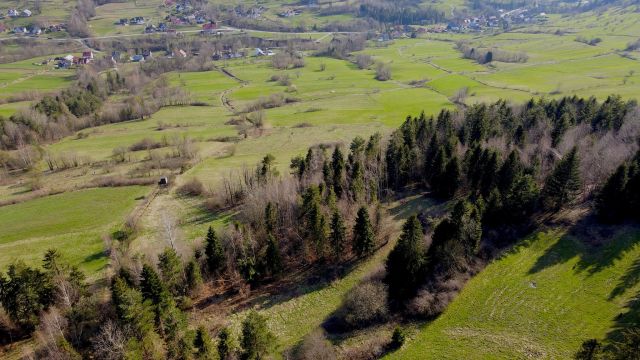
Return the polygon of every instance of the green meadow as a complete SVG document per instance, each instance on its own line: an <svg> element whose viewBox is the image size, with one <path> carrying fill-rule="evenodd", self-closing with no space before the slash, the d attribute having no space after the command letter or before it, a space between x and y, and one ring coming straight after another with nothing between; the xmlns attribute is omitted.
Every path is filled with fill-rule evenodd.
<svg viewBox="0 0 640 360"><path fill-rule="evenodd" d="M117 188L100 188L76 191L37 199L17 204L0 207L0 268L5 269L14 260L22 260L29 264L39 264L45 251L50 248L57 248L63 255L64 259L88 272L92 277L98 274L107 264L108 260L105 254L105 246L102 236L110 233L123 223L126 216L147 193L149 188L136 186Z"/></svg>
<svg viewBox="0 0 640 360"><path fill-rule="evenodd" d="M620 229L595 250L586 243L589 239L580 239L560 228L537 232L495 261L468 282L463 290L439 318L420 327L403 348L389 355L388 359L500 359L509 358L570 359L584 340L592 338L605 338L632 319L625 317L630 302L640 290L637 280L640 232L636 229Z"/></svg>

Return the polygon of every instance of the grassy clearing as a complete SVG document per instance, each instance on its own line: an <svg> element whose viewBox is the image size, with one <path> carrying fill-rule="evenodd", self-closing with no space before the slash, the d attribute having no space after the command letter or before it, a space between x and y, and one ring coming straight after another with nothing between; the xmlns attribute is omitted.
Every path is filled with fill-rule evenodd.
<svg viewBox="0 0 640 360"><path fill-rule="evenodd" d="M38 264L44 252L51 247L59 248L65 259L72 264L77 264L91 275L97 274L108 262L104 254L104 246L101 235L111 232L118 224L123 222L125 217L148 191L146 187L135 186L119 188L101 188L85 190L50 196L0 208L0 269L4 269L14 260L19 259L31 264Z"/></svg>
<svg viewBox="0 0 640 360"><path fill-rule="evenodd" d="M626 304L640 289L637 279L637 260L640 256L640 230L622 228L607 243L594 250L561 228L536 233L501 258L495 261L467 284L461 293L438 319L422 327L414 338L401 350L387 357L391 359L481 359L570 358L585 339L605 337L616 325L616 317L625 311Z"/></svg>

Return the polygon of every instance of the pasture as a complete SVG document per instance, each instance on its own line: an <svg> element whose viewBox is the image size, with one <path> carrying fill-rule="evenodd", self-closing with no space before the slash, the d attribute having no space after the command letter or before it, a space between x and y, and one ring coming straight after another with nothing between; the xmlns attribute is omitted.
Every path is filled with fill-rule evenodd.
<svg viewBox="0 0 640 360"><path fill-rule="evenodd" d="M468 282L463 290L439 318L420 327L403 348L389 355L387 359L413 359L418 358L441 359L478 359L571 358L585 339L612 337L618 327L627 325L632 319L625 316L631 301L639 292L637 260L640 253L638 229L622 228L617 230L613 236L596 240L591 237L577 237L561 227L537 232L495 261ZM598 251L592 251L592 246L598 246Z"/></svg>
<svg viewBox="0 0 640 360"><path fill-rule="evenodd" d="M33 265L39 264L45 251L50 248L57 248L70 264L78 265L92 277L99 276L100 271L109 263L104 251L105 247L102 237L118 229L127 215L148 192L146 187L134 186L115 188L99 188L77 191L40 198L17 204L0 207L0 268L5 269L12 261L21 260Z"/></svg>

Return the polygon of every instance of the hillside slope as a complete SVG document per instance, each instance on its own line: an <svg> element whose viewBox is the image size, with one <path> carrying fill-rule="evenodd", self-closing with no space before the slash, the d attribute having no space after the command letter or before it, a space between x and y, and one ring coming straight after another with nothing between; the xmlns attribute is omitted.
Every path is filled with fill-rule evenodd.
<svg viewBox="0 0 640 360"><path fill-rule="evenodd" d="M438 319L426 325L400 350L386 357L390 359L470 359L571 358L584 339L614 337L616 329L637 317L637 308L629 310L629 302L640 292L640 233L639 229L619 228L604 240L590 234L577 236L562 227L533 234L520 245L494 262L469 282L461 293Z"/></svg>

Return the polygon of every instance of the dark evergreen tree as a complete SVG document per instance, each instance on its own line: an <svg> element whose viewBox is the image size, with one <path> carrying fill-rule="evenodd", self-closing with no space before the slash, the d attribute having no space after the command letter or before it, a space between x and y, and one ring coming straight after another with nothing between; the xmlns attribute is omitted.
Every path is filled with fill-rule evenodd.
<svg viewBox="0 0 640 360"><path fill-rule="evenodd" d="M196 350L196 359L211 360L215 359L215 355L214 346L211 338L207 330L203 326L199 326L196 331L195 338L193 344Z"/></svg>
<svg viewBox="0 0 640 360"><path fill-rule="evenodd" d="M205 247L206 263L208 272L212 275L217 274L224 269L226 260L223 248L221 243L211 225L208 230L205 242Z"/></svg>
<svg viewBox="0 0 640 360"><path fill-rule="evenodd" d="M346 228L344 221L340 213L336 210L332 215L331 224L331 235L330 233L332 251L335 258L339 258L342 257L346 248L347 239Z"/></svg>
<svg viewBox="0 0 640 360"><path fill-rule="evenodd" d="M403 227L402 233L396 245L389 255L386 261L386 275L385 282L388 284L390 297L396 299L404 300L414 295L418 288L424 280L426 259L425 250L423 240L424 236L422 227L416 216L411 216L405 223Z"/></svg>
<svg viewBox="0 0 640 360"><path fill-rule="evenodd" d="M547 177L542 195L544 204L547 209L556 211L561 209L564 206L572 202L576 197L580 189L581 183L579 169L579 159L575 146L556 166L551 174Z"/></svg>
<svg viewBox="0 0 640 360"><path fill-rule="evenodd" d="M186 285L187 290L192 293L197 290L201 287L203 282L200 267L195 260L191 260L187 265L185 269Z"/></svg>
<svg viewBox="0 0 640 360"><path fill-rule="evenodd" d="M176 251L172 248L167 247L158 257L158 266L164 285L174 296L183 294L186 290L185 285L185 275L182 262Z"/></svg>
<svg viewBox="0 0 640 360"><path fill-rule="evenodd" d="M265 226L268 234L269 233L274 233L277 229L278 224L278 220L277 216L278 216L276 207L272 202L268 202L265 208Z"/></svg>
<svg viewBox="0 0 640 360"><path fill-rule="evenodd" d="M273 234L269 234L267 238L267 245L264 262L265 262L265 267L268 273L272 275L276 275L280 274L283 268L283 262L282 257L279 246L277 240Z"/></svg>
<svg viewBox="0 0 640 360"><path fill-rule="evenodd" d="M344 189L343 182L344 184L344 179L345 163L344 156L340 148L336 146L332 155L331 169L332 179L332 184L337 197L342 198L343 193Z"/></svg>
<svg viewBox="0 0 640 360"><path fill-rule="evenodd" d="M30 268L21 262L10 264L6 276L0 273L0 303L13 322L27 331L32 331L39 322L39 316L41 312L47 309L54 301L54 286L49 275L37 269Z"/></svg>
<svg viewBox="0 0 640 360"><path fill-rule="evenodd" d="M140 287L144 298L151 301L156 304L160 302L163 296L163 292L167 290L164 287L163 283L157 273L150 265L144 264L142 269L140 283Z"/></svg>
<svg viewBox="0 0 640 360"><path fill-rule="evenodd" d="M242 336L241 343L243 351L242 358L245 360L259 360L266 359L270 353L275 339L274 335L269 330L267 326L267 319L263 316L254 311L251 311L242 323Z"/></svg>
<svg viewBox="0 0 640 360"><path fill-rule="evenodd" d="M224 327L220 332L218 336L218 343L217 347L218 351L218 356L220 360L225 360L229 358L233 352L233 343L232 334L229 328Z"/></svg>
<svg viewBox="0 0 640 360"><path fill-rule="evenodd" d="M626 211L628 207L626 195L626 188L628 180L628 167L624 164L619 166L615 173L609 178L597 195L596 207L597 215L602 221L609 222L619 222L624 220Z"/></svg>
<svg viewBox="0 0 640 360"><path fill-rule="evenodd" d="M375 236L373 228L371 224L367 208L362 206L358 211L353 232L353 249L356 255L359 257L365 256L371 254L375 249Z"/></svg>

